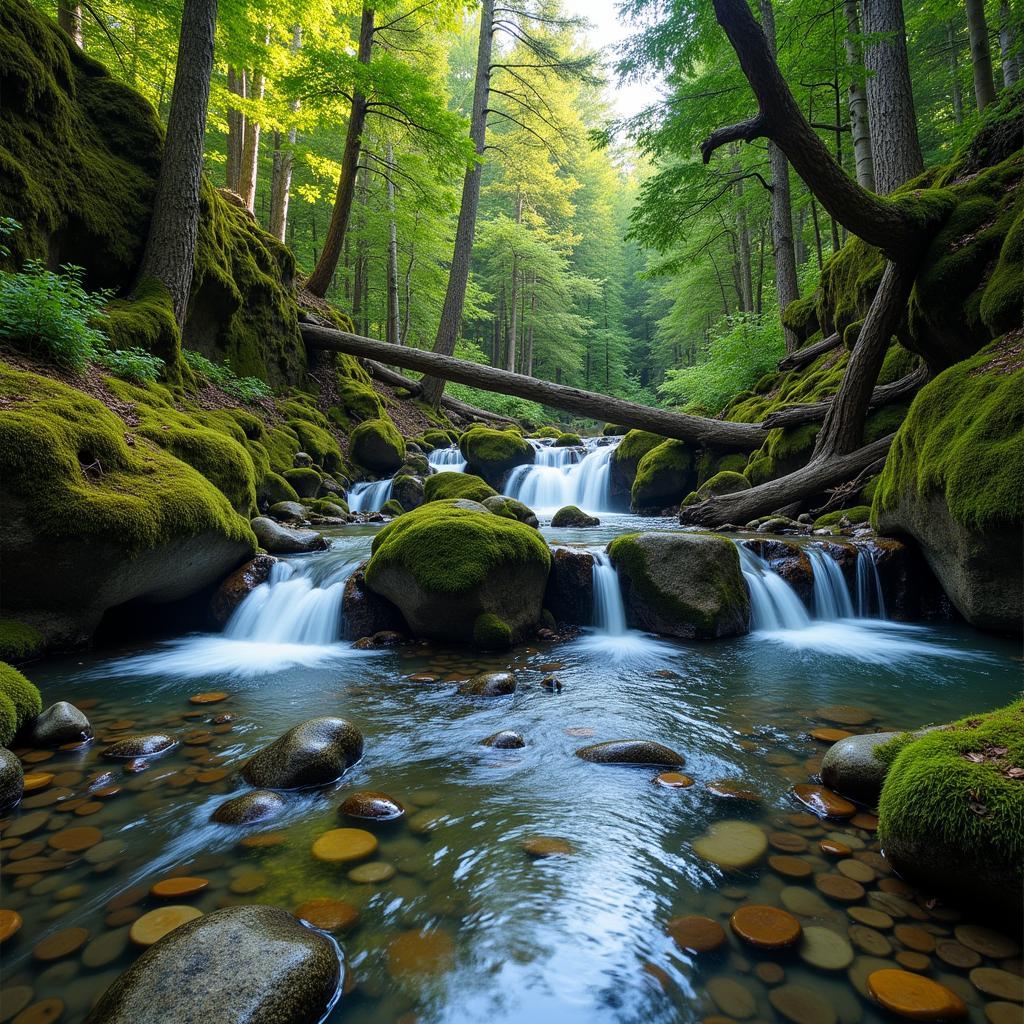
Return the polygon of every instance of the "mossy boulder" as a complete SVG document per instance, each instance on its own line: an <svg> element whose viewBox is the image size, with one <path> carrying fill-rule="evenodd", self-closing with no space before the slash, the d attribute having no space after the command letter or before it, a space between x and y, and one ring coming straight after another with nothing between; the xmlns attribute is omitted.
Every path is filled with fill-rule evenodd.
<svg viewBox="0 0 1024 1024"><path fill-rule="evenodd" d="M32 657L41 651L44 645L44 638L38 630L24 623L14 619L0 619L0 660L19 662Z"/></svg>
<svg viewBox="0 0 1024 1024"><path fill-rule="evenodd" d="M557 510L551 519L551 526L555 528L587 528L601 525L598 517L591 516L574 505L569 505Z"/></svg>
<svg viewBox="0 0 1024 1024"><path fill-rule="evenodd" d="M476 427L464 433L459 443L470 472L482 478L493 487L498 488L506 474L515 467L532 463L535 457L534 448L515 430L499 430L483 427Z"/></svg>
<svg viewBox="0 0 1024 1024"><path fill-rule="evenodd" d="M359 465L372 472L380 474L394 473L403 463L406 453L404 440L390 420L375 419L363 422L352 432L350 440L350 453L353 460Z"/></svg>
<svg viewBox="0 0 1024 1024"><path fill-rule="evenodd" d="M834 511L823 515L814 520L813 529L821 529L839 527L845 522L851 525L865 523L870 520L871 510L869 506L863 505Z"/></svg>
<svg viewBox="0 0 1024 1024"><path fill-rule="evenodd" d="M311 468L296 468L285 471L284 478L300 498L315 498L321 486L322 478L317 471Z"/></svg>
<svg viewBox="0 0 1024 1024"><path fill-rule="evenodd" d="M983 628L1020 633L1024 616L1024 546L1024 339L1018 331L991 344L975 355L943 372L920 391L896 437L876 487L872 511L873 522L880 532L913 536L953 604L971 624Z"/></svg>
<svg viewBox="0 0 1024 1024"><path fill-rule="evenodd" d="M410 511L425 503L425 488L424 481L419 476L403 474L395 477L392 487L392 500L396 501L404 511Z"/></svg>
<svg viewBox="0 0 1024 1024"><path fill-rule="evenodd" d="M405 510L400 502L392 498L385 502L380 511L384 515L394 518L404 514Z"/></svg>
<svg viewBox="0 0 1024 1024"><path fill-rule="evenodd" d="M752 488L751 483L742 473L728 470L724 470L717 473L699 486L695 492L691 492L682 502L683 507L700 502L712 497L734 493Z"/></svg>
<svg viewBox="0 0 1024 1024"><path fill-rule="evenodd" d="M563 433L554 438L553 447L577 447L582 446L583 442L581 438L578 434L570 433Z"/></svg>
<svg viewBox="0 0 1024 1024"><path fill-rule="evenodd" d="M511 648L513 641L512 631L508 624L498 616L490 612L479 615L473 624L473 645L479 650L487 652L494 651L502 651Z"/></svg>
<svg viewBox="0 0 1024 1024"><path fill-rule="evenodd" d="M282 475L269 471L263 478L257 490L257 502L260 507L268 507L277 503L287 501L297 502L300 497L288 481Z"/></svg>
<svg viewBox="0 0 1024 1024"><path fill-rule="evenodd" d="M539 521L535 513L524 503L504 495L494 495L485 499L481 502L486 509L494 514L518 521L534 528L539 528Z"/></svg>
<svg viewBox="0 0 1024 1024"><path fill-rule="evenodd" d="M140 434L93 397L54 380L0 366L0 475L5 485L0 490L0 582L6 611L42 634L48 645L74 646L86 642L108 609L133 601L161 603L185 598L218 581L256 551L253 533L222 491L203 474ZM46 569L42 572L38 552L46 551Z"/></svg>
<svg viewBox="0 0 1024 1024"><path fill-rule="evenodd" d="M400 609L411 631L417 636L454 641L472 642L474 626L480 615L494 614L508 626L514 639L522 637L540 621L544 592L551 561L550 551L535 529L463 502L449 500L432 502L407 514L383 529L374 540L372 557L366 571L366 585Z"/></svg>
<svg viewBox="0 0 1024 1024"><path fill-rule="evenodd" d="M366 420L383 418L385 413L384 404L379 394L369 385L353 379L339 376L337 384L338 405L329 411L330 418L340 425L345 427L350 421L360 422Z"/></svg>
<svg viewBox="0 0 1024 1024"><path fill-rule="evenodd" d="M639 510L660 510L672 505L678 505L692 489L697 479L693 452L687 443L676 440L667 440L649 450L639 461L631 492L632 505Z"/></svg>
<svg viewBox="0 0 1024 1024"><path fill-rule="evenodd" d="M465 499L481 503L493 497L498 496L496 491L480 477L467 473L444 472L428 476L424 482L424 503L455 499Z"/></svg>
<svg viewBox="0 0 1024 1024"><path fill-rule="evenodd" d="M42 701L39 689L14 667L6 663L0 662L0 693L4 694L14 706L16 717L16 728L19 730L42 712Z"/></svg>
<svg viewBox="0 0 1024 1024"><path fill-rule="evenodd" d="M712 639L742 635L748 632L750 613L749 593L741 572L738 552L733 542L717 536L683 533L644 533L619 536L609 547L610 558L619 575L628 622L631 626L657 633L689 639Z"/></svg>
<svg viewBox="0 0 1024 1024"><path fill-rule="evenodd" d="M455 442L448 432L443 430L433 429L424 432L422 438L429 450L440 449L444 449L452 446Z"/></svg>
<svg viewBox="0 0 1024 1024"><path fill-rule="evenodd" d="M927 892L952 896L975 909L983 909L1007 918L1019 927L1019 909L1024 898L1024 780L1024 699L999 710L972 716L920 736L905 735L878 749L878 756L890 762L879 804L878 835L888 858L901 875L920 884Z"/></svg>
<svg viewBox="0 0 1024 1024"><path fill-rule="evenodd" d="M17 712L11 699L0 691L0 748L5 747L11 743L17 732Z"/></svg>
<svg viewBox="0 0 1024 1024"><path fill-rule="evenodd" d="M545 426L538 429L529 435L533 439L546 439L555 440L564 434L557 427L549 426Z"/></svg>
<svg viewBox="0 0 1024 1024"><path fill-rule="evenodd" d="M631 490L641 458L651 450L664 442L665 438L653 433L641 430L630 430L623 437L621 441L616 447L611 458L611 487L613 495L628 495Z"/></svg>

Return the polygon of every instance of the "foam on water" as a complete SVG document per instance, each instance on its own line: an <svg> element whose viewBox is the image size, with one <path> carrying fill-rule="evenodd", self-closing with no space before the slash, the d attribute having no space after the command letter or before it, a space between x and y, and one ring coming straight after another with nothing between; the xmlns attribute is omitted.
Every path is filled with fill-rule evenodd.
<svg viewBox="0 0 1024 1024"><path fill-rule="evenodd" d="M534 441L535 463L516 467L509 475L504 487L505 494L526 504L539 514L550 514L567 505L575 505L591 515L611 510L610 478L611 462L616 444L598 443L607 439L587 439L585 450L574 448L560 448Z"/></svg>

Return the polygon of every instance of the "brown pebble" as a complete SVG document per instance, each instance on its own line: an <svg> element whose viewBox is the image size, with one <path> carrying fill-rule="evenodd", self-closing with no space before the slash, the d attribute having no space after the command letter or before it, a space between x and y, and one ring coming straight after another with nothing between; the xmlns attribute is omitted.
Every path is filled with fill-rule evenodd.
<svg viewBox="0 0 1024 1024"><path fill-rule="evenodd" d="M1024 1012L1020 1006L1013 1003L1000 1001L987 1003L985 1007L986 1020L991 1024L1020 1024L1024 1018Z"/></svg>
<svg viewBox="0 0 1024 1024"><path fill-rule="evenodd" d="M786 821L794 827L806 829L816 827L820 825L820 820L815 816L802 812L794 812L786 816Z"/></svg>
<svg viewBox="0 0 1024 1024"><path fill-rule="evenodd" d="M665 772L656 776L653 781L656 784L668 788L678 789L691 787L695 782L692 778L684 774L676 772Z"/></svg>
<svg viewBox="0 0 1024 1024"><path fill-rule="evenodd" d="M849 731L837 728L822 727L811 730L810 734L813 738L822 742L833 744L852 735Z"/></svg>
<svg viewBox="0 0 1024 1024"><path fill-rule="evenodd" d="M778 873L789 878L805 878L810 876L813 872L811 864L801 858L792 856L773 855L768 858L769 866Z"/></svg>
<svg viewBox="0 0 1024 1024"><path fill-rule="evenodd" d="M756 976L766 985L776 985L782 983L785 979L785 970L779 965L768 960L757 965L755 969Z"/></svg>
<svg viewBox="0 0 1024 1024"><path fill-rule="evenodd" d="M229 694L226 692L216 691L212 692L201 693L194 695L189 698L190 703L197 705L202 705L221 702L229 698Z"/></svg>
<svg viewBox="0 0 1024 1024"><path fill-rule="evenodd" d="M54 996L40 1001L24 1009L13 1018L11 1024L52 1024L60 1018L64 1010L64 1004L62 1000Z"/></svg>
<svg viewBox="0 0 1024 1024"><path fill-rule="evenodd" d="M870 907L851 906L847 910L848 915L856 921L875 929L887 930L892 928L894 924L893 918L888 914L880 910Z"/></svg>
<svg viewBox="0 0 1024 1024"><path fill-rule="evenodd" d="M697 915L673 917L667 924L667 932L680 949L696 953L712 952L723 946L727 940L726 932L719 923L710 918Z"/></svg>
<svg viewBox="0 0 1024 1024"><path fill-rule="evenodd" d="M4 942L10 938L19 931L22 925L22 917L18 912L10 909L0 908L0 943Z"/></svg>
<svg viewBox="0 0 1024 1024"><path fill-rule="evenodd" d="M825 895L837 901L853 903L863 899L865 892L864 887L854 880L838 874L817 874L814 880L816 888Z"/></svg>
<svg viewBox="0 0 1024 1024"><path fill-rule="evenodd" d="M895 960L899 965L907 970L917 972L924 972L930 969L931 963L929 957L922 953L911 950L899 950L895 956Z"/></svg>
<svg viewBox="0 0 1024 1024"><path fill-rule="evenodd" d="M97 828L90 826L81 826L65 829L50 836L49 845L55 849L74 853L81 852L95 845L102 840L102 832Z"/></svg>
<svg viewBox="0 0 1024 1024"><path fill-rule="evenodd" d="M154 884L150 890L150 895L159 899L178 898L196 894L206 889L209 884L209 880L204 878L188 876L180 876L162 880Z"/></svg>
<svg viewBox="0 0 1024 1024"><path fill-rule="evenodd" d="M44 772L29 772L24 774L23 783L23 790L27 793L42 789L49 785L53 782L55 777L52 773Z"/></svg>
<svg viewBox="0 0 1024 1024"><path fill-rule="evenodd" d="M83 927L72 927L53 934L44 939L35 946L33 953L36 959L43 961L57 960L75 952L83 946L89 937L89 932Z"/></svg>
<svg viewBox="0 0 1024 1024"><path fill-rule="evenodd" d="M952 939L945 939L937 942L935 951L938 958L948 965L961 969L969 970L981 964L982 958L977 952Z"/></svg>
<svg viewBox="0 0 1024 1024"><path fill-rule="evenodd" d="M794 833L782 832L773 832L768 835L769 844L775 849L788 853L799 853L805 851L809 845L808 841L802 836Z"/></svg>
<svg viewBox="0 0 1024 1024"><path fill-rule="evenodd" d="M567 840L558 837L536 836L525 839L521 844L524 851L531 857L537 859L574 853L573 847Z"/></svg>
<svg viewBox="0 0 1024 1024"><path fill-rule="evenodd" d="M981 992L995 999L1018 1002L1024 1002L1024 979L1008 971L990 967L978 967L970 971L970 982Z"/></svg>
<svg viewBox="0 0 1024 1024"><path fill-rule="evenodd" d="M827 855L838 857L849 857L852 852L851 848L845 844L831 838L827 838L820 841L819 846L820 850Z"/></svg>
<svg viewBox="0 0 1024 1024"><path fill-rule="evenodd" d="M42 763L51 759L55 756L53 751L38 750L31 751L21 756L21 760L27 764L33 764Z"/></svg>
<svg viewBox="0 0 1024 1024"><path fill-rule="evenodd" d="M332 933L346 931L356 923L359 917L359 910L350 904L340 900L323 898L308 901L297 907L294 913L297 918L304 920L315 927Z"/></svg>
<svg viewBox="0 0 1024 1024"><path fill-rule="evenodd" d="M240 840L239 845L245 848L254 849L263 849L275 847L285 843L287 837L285 833L281 832L264 832L249 836Z"/></svg>
<svg viewBox="0 0 1024 1024"><path fill-rule="evenodd" d="M851 818L858 810L854 804L826 787L812 784L804 784L793 787L793 792L797 799L820 817L840 819Z"/></svg>
<svg viewBox="0 0 1024 1024"><path fill-rule="evenodd" d="M103 809L103 802L95 801L89 801L80 804L73 809L76 816L82 817L91 815Z"/></svg>
<svg viewBox="0 0 1024 1024"><path fill-rule="evenodd" d="M779 908L753 904L738 908L730 917L730 925L737 936L754 946L764 949L781 949L792 945L801 937L802 929L798 919L788 912Z"/></svg>
<svg viewBox="0 0 1024 1024"><path fill-rule="evenodd" d="M936 941L934 936L920 926L908 924L900 924L895 926L894 933L896 939L909 949L923 953L930 953L936 949Z"/></svg>

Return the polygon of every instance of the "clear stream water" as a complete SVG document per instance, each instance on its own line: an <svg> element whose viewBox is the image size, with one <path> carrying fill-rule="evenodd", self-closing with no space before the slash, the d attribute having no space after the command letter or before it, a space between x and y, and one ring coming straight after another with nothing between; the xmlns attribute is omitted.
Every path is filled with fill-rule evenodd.
<svg viewBox="0 0 1024 1024"><path fill-rule="evenodd" d="M782 1021L756 968L768 958L783 966L786 984L822 1001L811 1021L881 1021L880 1013L857 990L865 969L886 965L858 957L849 971L812 968L797 952L763 959L732 937L727 950L700 961L676 948L665 929L672 916L699 912L723 921L743 901L803 906L803 923L848 936L848 906L819 895L812 878L785 878L767 863L730 876L697 855L690 844L716 822L737 818L790 836L813 875L835 872L816 844L827 833L841 834L857 853L871 852L872 833L848 824L806 822L789 790L814 774L825 746L809 737L835 704L862 707L874 728L911 727L1001 705L1021 686L1021 666L1015 646L956 625L901 625L881 620L867 565L860 598L832 588L810 614L753 555L743 559L755 602L755 631L743 639L692 645L627 630L613 571L602 556L595 567L599 628L561 644L524 646L505 656L487 657L427 643L363 653L337 640L342 581L367 553L375 526L334 529L331 551L287 561L246 601L225 632L44 661L29 668L46 701L69 699L88 709L98 742L30 765L58 776L5 820L2 856L7 867L44 850L50 832L73 826L98 827L104 843L53 872L4 875L0 904L24 916L24 928L3 946L2 1022L20 1000L61 999L66 1022L75 1022L137 953L127 940L130 919L156 906L148 887L173 874L200 875L210 887L185 901L205 912L233 903L266 902L293 909L306 900L331 896L359 907L359 923L340 939L347 959L346 992L328 1020L355 1024L697 1022L716 1014ZM241 830L208 822L214 807L246 788L234 772L250 754L292 725L321 713L349 717L365 735L365 757L334 788L290 796L285 817ZM317 836L342 824L337 807L347 792L383 790L408 806L406 819L380 830L378 858L394 866L395 876L382 884L357 884L309 854ZM672 790L653 783L656 770L592 765L573 755L584 744L619 738L651 738L682 752L693 787ZM184 742L137 776L100 757L106 739L148 729L172 730ZM941 939L957 924L948 908L923 908L883 872L857 906L884 898L899 922L920 924ZM630 529L672 529L672 522L603 514L598 530L542 530L552 543L581 543L599 553L611 537ZM478 670L509 668L519 675L516 695L489 701L460 697L455 684ZM979 1023L987 1001L962 972L929 955L928 973L960 992ZM89 944L54 962L32 955L41 939L74 926L88 929ZM566 839L573 853L534 862L523 852L522 841L537 835ZM427 934L420 971L409 971L391 949ZM479 742L501 728L521 731L526 748L496 751ZM706 783L739 779L760 801L717 797ZM99 801L86 796L93 774L109 771L121 792ZM225 702L197 709L188 697L217 689L230 694ZM263 849L238 845L241 838L263 831L281 840ZM887 965L902 947L890 929L882 937ZM563 683L558 693L538 685L551 672Z"/></svg>

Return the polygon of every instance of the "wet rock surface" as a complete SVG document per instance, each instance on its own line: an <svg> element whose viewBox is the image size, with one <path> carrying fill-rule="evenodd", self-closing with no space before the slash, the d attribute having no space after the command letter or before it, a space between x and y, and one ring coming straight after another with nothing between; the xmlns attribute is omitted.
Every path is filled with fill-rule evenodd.
<svg viewBox="0 0 1024 1024"><path fill-rule="evenodd" d="M34 719L28 731L29 742L36 746L46 747L78 742L91 738L93 734L92 728L86 715L72 704L61 700L47 708Z"/></svg>
<svg viewBox="0 0 1024 1024"><path fill-rule="evenodd" d="M340 778L343 773L361 758L363 751L363 737L356 727L344 719L326 716L311 719L292 728L249 760L242 770L243 777L251 784L260 788L285 790L307 788L326 785Z"/></svg>
<svg viewBox="0 0 1024 1024"><path fill-rule="evenodd" d="M823 757L820 772L823 782L832 789L859 802L872 806L876 804L884 782L887 768L874 754L876 749L899 734L894 732L881 732L846 737L833 744Z"/></svg>
<svg viewBox="0 0 1024 1024"><path fill-rule="evenodd" d="M282 525L266 517L256 517L250 524L260 546L272 554L294 554L325 550L329 545L327 540L318 533L312 530L294 529Z"/></svg>
<svg viewBox="0 0 1024 1024"><path fill-rule="evenodd" d="M594 601L593 567L595 562L593 554L583 549L568 547L557 547L552 550L552 565L545 595L544 604L557 621L586 626L593 621Z"/></svg>
<svg viewBox="0 0 1024 1024"><path fill-rule="evenodd" d="M367 588L365 580L365 561L352 574L346 582L343 595L342 634L345 640L359 640L384 631L399 632L405 629L405 623L399 610L390 601Z"/></svg>
<svg viewBox="0 0 1024 1024"><path fill-rule="evenodd" d="M587 761L603 764L636 765L650 765L666 767L678 767L685 764L684 756L658 742L646 740L618 740L599 743L583 747L576 751L577 756Z"/></svg>
<svg viewBox="0 0 1024 1024"><path fill-rule="evenodd" d="M211 600L210 609L211 618L217 625L224 626L241 603L256 587L268 580L271 570L277 559L270 555L260 554L248 562L229 576L220 586Z"/></svg>
<svg viewBox="0 0 1024 1024"><path fill-rule="evenodd" d="M18 803L22 797L24 773L21 762L17 756L5 748L0 747L0 811L12 807Z"/></svg>
<svg viewBox="0 0 1024 1024"><path fill-rule="evenodd" d="M481 741L482 745L498 749L519 749L525 747L525 740L521 733L511 730L505 730L495 733Z"/></svg>
<svg viewBox="0 0 1024 1024"><path fill-rule="evenodd" d="M280 814L286 807L286 799L278 793L270 790L254 790L227 801L219 806L212 814L211 820L220 824L242 825L271 819Z"/></svg>
<svg viewBox="0 0 1024 1024"><path fill-rule="evenodd" d="M459 686L458 692L463 696L486 697L496 697L509 695L515 692L516 686L516 680L514 674L509 672L489 672L475 675Z"/></svg>
<svg viewBox="0 0 1024 1024"><path fill-rule="evenodd" d="M347 796L338 809L340 814L346 817L362 820L381 821L394 821L405 815L405 808L400 802L385 793L373 791L360 791Z"/></svg>
<svg viewBox="0 0 1024 1024"><path fill-rule="evenodd" d="M103 751L103 756L109 759L120 760L127 760L153 757L164 753L176 747L178 743L177 738L168 734L155 732L125 736L108 745Z"/></svg>

